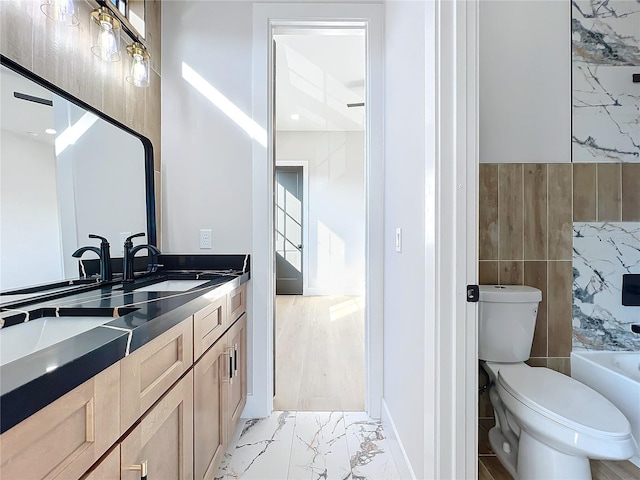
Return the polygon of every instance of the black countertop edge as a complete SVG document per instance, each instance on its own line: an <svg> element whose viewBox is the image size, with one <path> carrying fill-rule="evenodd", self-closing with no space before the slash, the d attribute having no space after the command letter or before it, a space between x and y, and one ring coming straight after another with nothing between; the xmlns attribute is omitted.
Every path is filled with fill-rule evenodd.
<svg viewBox="0 0 640 480"><path fill-rule="evenodd" d="M92 292L74 293L63 299L67 308L93 308L97 306L112 308L135 306L136 310L103 325L2 366L0 368L0 433L3 433L126 356L126 344L131 334L129 354L136 350L219 298L250 279L250 274L246 272L240 275L210 276L205 285L183 292L135 292L135 288L172 278L193 278L193 275L157 274L151 277L136 280L135 284L115 285L111 287L112 297L108 298L91 296ZM52 305L43 302L30 308L46 308ZM56 364L56 369L47 372L47 365Z"/></svg>

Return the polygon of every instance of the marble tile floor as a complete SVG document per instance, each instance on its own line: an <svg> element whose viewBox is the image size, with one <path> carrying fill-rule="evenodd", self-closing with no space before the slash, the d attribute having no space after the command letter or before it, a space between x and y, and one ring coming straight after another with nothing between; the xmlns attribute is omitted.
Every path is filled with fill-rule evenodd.
<svg viewBox="0 0 640 480"><path fill-rule="evenodd" d="M242 420L237 429L219 468L216 480L242 479L248 480L399 480L399 475L388 448L382 426L379 421L370 419L364 412L301 412L275 411L269 418Z"/></svg>

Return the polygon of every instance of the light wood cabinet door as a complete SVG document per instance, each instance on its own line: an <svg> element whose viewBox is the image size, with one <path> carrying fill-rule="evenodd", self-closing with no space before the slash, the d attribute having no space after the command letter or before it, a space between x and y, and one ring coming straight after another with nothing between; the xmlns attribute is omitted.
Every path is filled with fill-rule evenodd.
<svg viewBox="0 0 640 480"><path fill-rule="evenodd" d="M230 371L232 373L232 355L222 339L205 353L194 367L194 471L196 480L213 479L217 472L218 466L227 448L227 413Z"/></svg>
<svg viewBox="0 0 640 480"><path fill-rule="evenodd" d="M227 296L225 295L211 303L211 304L198 312L194 316L194 361L200 358L203 353L221 337L228 324L227 321Z"/></svg>
<svg viewBox="0 0 640 480"><path fill-rule="evenodd" d="M148 479L193 480L193 372L190 371L143 417L138 425L121 441L121 480L140 480L141 476L140 466L145 462Z"/></svg>
<svg viewBox="0 0 640 480"><path fill-rule="evenodd" d="M229 428L228 426L229 435L232 435L241 416L247 399L246 360L247 356L246 352L247 344L247 315L243 314L229 330L225 337L227 345L233 356L233 369L232 376L229 387L229 405L228 414Z"/></svg>
<svg viewBox="0 0 640 480"><path fill-rule="evenodd" d="M228 300L228 313L227 315L228 321L227 325L230 325L243 314L246 310L246 283L232 290L227 296Z"/></svg>
<svg viewBox="0 0 640 480"><path fill-rule="evenodd" d="M193 349L192 318L191 316L147 344L121 360L121 419L120 428L122 434L168 390L171 385L181 377L183 373L189 369L193 362Z"/></svg>
<svg viewBox="0 0 640 480"><path fill-rule="evenodd" d="M120 478L120 457L121 455L119 443L106 457L102 459L96 467L90 472L84 476L83 476L81 480L116 480Z"/></svg>
<svg viewBox="0 0 640 480"><path fill-rule="evenodd" d="M119 365L115 364L66 394L0 436L0 479L76 479L81 477L117 440L120 435L118 422L119 418L120 375Z"/></svg>

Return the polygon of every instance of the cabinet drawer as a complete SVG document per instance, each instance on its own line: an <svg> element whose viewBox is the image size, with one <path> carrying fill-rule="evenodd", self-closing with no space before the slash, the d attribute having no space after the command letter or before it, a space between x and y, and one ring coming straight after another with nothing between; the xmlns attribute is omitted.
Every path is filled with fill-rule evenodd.
<svg viewBox="0 0 640 480"><path fill-rule="evenodd" d="M223 296L213 302L208 306L198 312L194 316L194 361L196 361L223 333L226 328L227 324L226 320L227 316L227 296Z"/></svg>
<svg viewBox="0 0 640 480"><path fill-rule="evenodd" d="M147 412L140 422L121 443L121 480L140 480L141 476L140 466L145 463L148 479L193 480L193 372L189 371L152 409Z"/></svg>
<svg viewBox="0 0 640 480"><path fill-rule="evenodd" d="M120 478L120 446L118 443L106 457L102 459L98 465L89 473L82 477L82 480L115 480Z"/></svg>
<svg viewBox="0 0 640 480"><path fill-rule="evenodd" d="M247 317L244 313L228 331L225 337L225 343L233 358L232 362L233 366L232 378L229 385L228 428L229 435L232 435L245 407L247 396L246 366L247 322Z"/></svg>
<svg viewBox="0 0 640 480"><path fill-rule="evenodd" d="M120 374L119 365L115 364L97 375L6 432L0 436L1 465L0 470L0 477L7 479L78 479L117 441L119 434L119 416Z"/></svg>
<svg viewBox="0 0 640 480"><path fill-rule="evenodd" d="M126 357L120 362L121 370L121 419L120 428L122 434L169 389L169 388L193 363L193 350L192 318L190 317Z"/></svg>
<svg viewBox="0 0 640 480"><path fill-rule="evenodd" d="M227 295L228 303L228 325L232 324L235 320L239 318L246 310L246 284L243 284L235 289Z"/></svg>

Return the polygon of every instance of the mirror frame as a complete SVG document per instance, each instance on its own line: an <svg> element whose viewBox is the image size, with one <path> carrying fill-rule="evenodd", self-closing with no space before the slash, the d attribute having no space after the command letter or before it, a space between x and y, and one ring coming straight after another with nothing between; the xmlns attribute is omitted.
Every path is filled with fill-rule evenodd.
<svg viewBox="0 0 640 480"><path fill-rule="evenodd" d="M139 139L143 144L145 155L145 187L146 209L146 243L157 247L157 234L156 213L154 179L154 161L153 146L150 139L146 137L74 96L3 55L0 53L0 64L12 70L71 102L95 115L118 128L121 129ZM152 263L152 256L149 256L150 266ZM110 243L114 244L111 238ZM101 232L95 232L97 235Z"/></svg>

